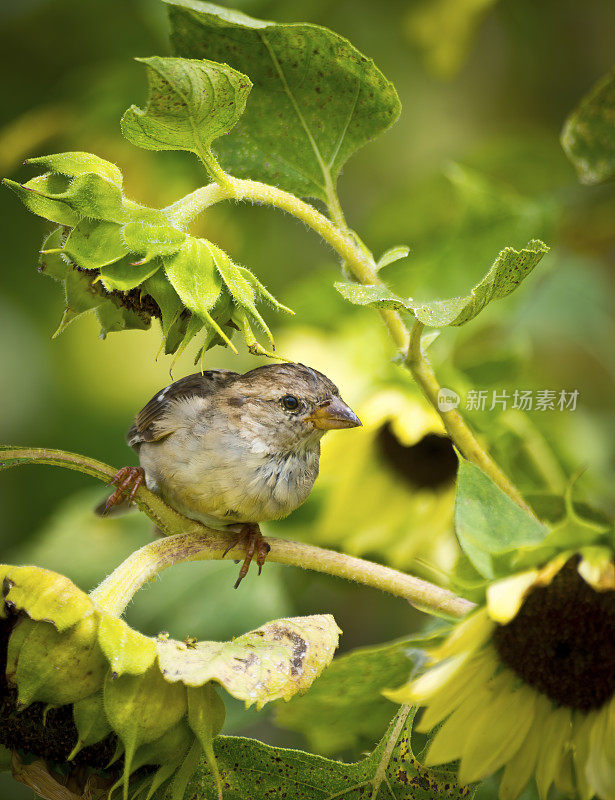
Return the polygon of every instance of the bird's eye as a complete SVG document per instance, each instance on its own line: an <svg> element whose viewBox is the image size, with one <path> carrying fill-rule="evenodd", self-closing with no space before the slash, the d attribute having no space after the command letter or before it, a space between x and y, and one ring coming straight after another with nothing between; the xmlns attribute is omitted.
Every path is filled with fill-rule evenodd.
<svg viewBox="0 0 615 800"><path fill-rule="evenodd" d="M294 395L288 394L282 398L281 402L283 406L286 410L292 411L296 411L299 406L299 400Z"/></svg>

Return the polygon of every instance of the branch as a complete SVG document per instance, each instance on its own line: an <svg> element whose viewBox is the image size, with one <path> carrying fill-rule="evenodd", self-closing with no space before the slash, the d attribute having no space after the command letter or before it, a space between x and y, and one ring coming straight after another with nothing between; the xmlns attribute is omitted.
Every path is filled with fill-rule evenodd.
<svg viewBox="0 0 615 800"><path fill-rule="evenodd" d="M461 617L474 607L473 603L455 595L450 591L420 579L378 564L322 548L290 540L266 537L271 549L267 557L267 561L308 569L346 579L372 587L404 599L420 610L446 616ZM138 589L163 570L178 563L206 560L221 560L228 545L228 535L197 524L197 530L156 540L135 551L104 581L90 595L110 613L120 616ZM240 545L228 552L228 559L242 559L245 554Z"/></svg>
<svg viewBox="0 0 615 800"><path fill-rule="evenodd" d="M186 561L222 559L229 542L228 536L221 532L212 530L174 511L157 496L142 486L135 497L136 503L168 537L151 542L131 555L92 593L92 597L111 613L120 615L137 590L160 571L172 565ZM420 610L460 618L473 608L472 603L443 588L393 569L358 558L302 543L276 538L267 538L271 550L268 556L269 561L305 568L361 583L405 599ZM0 451L0 470L27 463L49 464L76 470L106 482L117 472L111 466L87 457L58 450L10 447L2 447ZM240 547L229 551L230 558L241 558L244 554Z"/></svg>
<svg viewBox="0 0 615 800"><path fill-rule="evenodd" d="M42 464L62 467L81 472L108 484L118 471L103 462L82 455L54 449L0 446L0 471L24 464ZM179 514L171 508L159 497L144 487L141 487L136 495L135 502L138 507L147 514L162 532L167 535L193 530L198 523Z"/></svg>

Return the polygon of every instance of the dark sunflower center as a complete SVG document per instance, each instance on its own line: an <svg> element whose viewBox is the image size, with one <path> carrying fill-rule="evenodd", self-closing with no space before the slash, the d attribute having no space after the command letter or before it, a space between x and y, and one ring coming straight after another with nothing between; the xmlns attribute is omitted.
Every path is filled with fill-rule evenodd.
<svg viewBox="0 0 615 800"><path fill-rule="evenodd" d="M584 711L600 708L615 693L615 590L597 592L578 575L577 568L579 558L575 556L560 571L548 586L534 588L525 600L521 609L510 623L497 628L494 635L495 645L502 661L526 682L559 704Z"/></svg>
<svg viewBox="0 0 615 800"><path fill-rule="evenodd" d="M458 462L451 441L448 437L431 433L427 434L414 445L408 446L401 443L393 431L391 424L387 423L377 433L377 444L384 459L394 471L415 488L436 488L451 483L455 478Z"/></svg>

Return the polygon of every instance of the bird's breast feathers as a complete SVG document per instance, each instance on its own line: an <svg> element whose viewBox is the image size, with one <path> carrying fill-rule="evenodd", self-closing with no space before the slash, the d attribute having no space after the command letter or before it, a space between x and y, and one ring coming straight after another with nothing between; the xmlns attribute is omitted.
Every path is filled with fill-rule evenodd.
<svg viewBox="0 0 615 800"><path fill-rule="evenodd" d="M192 432L179 430L162 441L142 444L139 450L140 461L145 471L147 487L163 496L177 510L212 527L223 527L239 522L261 522L285 517L306 500L318 475L319 453L319 442L311 442L290 452L272 452L271 443L260 437L243 437L211 429L196 438Z"/></svg>

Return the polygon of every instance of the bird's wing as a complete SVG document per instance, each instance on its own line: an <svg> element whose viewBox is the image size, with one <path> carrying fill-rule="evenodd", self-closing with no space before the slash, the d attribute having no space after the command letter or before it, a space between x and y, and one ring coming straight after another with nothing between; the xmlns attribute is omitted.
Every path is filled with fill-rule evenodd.
<svg viewBox="0 0 615 800"><path fill-rule="evenodd" d="M165 426L164 421L170 408L176 401L190 397L205 397L215 392L218 388L227 384L238 377L238 373L226 370L212 370L193 374L180 379L161 390L151 399L137 415L134 423L127 433L127 440L130 447L137 448L142 442L151 442L160 440L174 432L175 427Z"/></svg>

